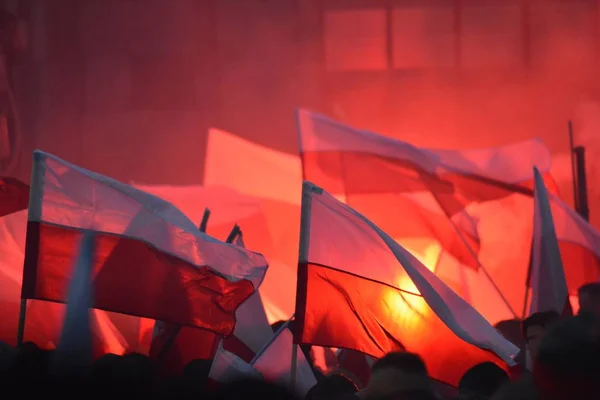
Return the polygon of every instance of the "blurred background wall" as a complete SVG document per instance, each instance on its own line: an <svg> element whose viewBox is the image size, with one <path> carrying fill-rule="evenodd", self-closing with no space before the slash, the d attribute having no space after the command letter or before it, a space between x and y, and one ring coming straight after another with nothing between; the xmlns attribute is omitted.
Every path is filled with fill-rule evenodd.
<svg viewBox="0 0 600 400"><path fill-rule="evenodd" d="M600 155L600 81L597 75L600 51L600 0L19 0L3 0L4 6L25 21L29 38L27 50L17 62L14 73L24 141L19 175L28 176L31 150L39 147L73 162L121 180L148 183L196 184L202 183L207 129L212 126L227 130L261 144L291 153L298 151L293 111L298 105L320 111L348 123L425 146L440 147L472 147L500 145L534 136L542 137L555 154L557 179L566 198L571 199L567 121L574 119L576 143L588 146L590 202L593 223L600 200L595 161Z"/></svg>

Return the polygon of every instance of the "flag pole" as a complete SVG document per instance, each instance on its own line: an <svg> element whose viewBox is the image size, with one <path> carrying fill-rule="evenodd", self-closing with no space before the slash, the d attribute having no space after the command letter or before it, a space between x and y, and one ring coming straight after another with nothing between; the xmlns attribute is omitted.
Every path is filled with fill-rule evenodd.
<svg viewBox="0 0 600 400"><path fill-rule="evenodd" d="M578 211L579 205L579 194L577 176L577 169L575 157L575 150L574 139L573 124L570 119L568 122L568 130L569 138L570 154L572 178L574 208Z"/></svg>
<svg viewBox="0 0 600 400"><path fill-rule="evenodd" d="M291 373L290 386L293 393L296 389L297 373L297 353L299 345L293 342L292 340L291 369L290 368ZM293 314L289 321L289 325L292 326L291 323L295 318L295 314ZM295 324L294 327L296 327Z"/></svg>
<svg viewBox="0 0 600 400"><path fill-rule="evenodd" d="M576 210L580 216L588 222L589 222L589 209L587 189L587 181L585 165L585 148L582 146L577 146L574 150L576 173L577 201Z"/></svg>
<svg viewBox="0 0 600 400"><path fill-rule="evenodd" d="M533 240L532 238L530 249L529 258L529 262L527 271L526 286L525 284L526 289L525 296L522 313L523 320L526 316L528 303L529 303L529 294L531 283L533 263L533 257L532 259L533 251Z"/></svg>
<svg viewBox="0 0 600 400"><path fill-rule="evenodd" d="M446 215L450 223L464 245L466 247L476 263L478 268L481 269L488 280L500 297L507 307L509 311L513 314L514 318L518 318L517 314L506 298L496 284L479 260L476 254L454 221L451 217L446 211L439 199L437 195L432 190L431 192L437 203ZM464 210L460 212L465 212Z"/></svg>
<svg viewBox="0 0 600 400"><path fill-rule="evenodd" d="M303 180L301 206L300 230L299 245L298 268L298 277L297 281L300 282L300 265L303 264L307 265L309 258L310 228L312 204L312 193L322 194L322 190L311 183ZM293 334L294 338L291 357L291 368L290 387L292 391L296 391L297 371L297 352L298 344L295 339L299 337L299 330L303 327L295 322ZM296 299L296 311L292 317L295 321L298 313L298 309L300 293L300 287L297 286ZM304 310L302 310L301 315L304 316ZM302 320L299 324L303 324Z"/></svg>
<svg viewBox="0 0 600 400"><path fill-rule="evenodd" d="M297 343L292 345L291 364L291 368L290 387L292 392L295 392L296 388L297 368L297 352L298 347Z"/></svg>
<svg viewBox="0 0 600 400"><path fill-rule="evenodd" d="M235 224L228 236L226 240L226 243L233 243L236 238L240 235L241 231L240 227L236 224Z"/></svg>
<svg viewBox="0 0 600 400"><path fill-rule="evenodd" d="M25 298L21 298L20 308L18 325L17 336L17 341L16 343L18 348L22 347L23 342L24 338L24 332L26 317L27 299Z"/></svg>
<svg viewBox="0 0 600 400"><path fill-rule="evenodd" d="M508 301L494 281L491 276L483 265L482 265L474 251L468 243L461 232L452 219L450 221L456 232L474 259L477 264L478 268L481 269L488 280L496 291L511 313L513 314L514 318L518 318L518 315Z"/></svg>
<svg viewBox="0 0 600 400"><path fill-rule="evenodd" d="M206 233L207 229L207 225L210 217L211 212L209 208L205 208L203 216L201 222L199 226L199 231L203 233Z"/></svg>
<svg viewBox="0 0 600 400"><path fill-rule="evenodd" d="M33 164L31 174L30 190L29 194L28 221L42 221L42 204L44 181L44 177L46 170L46 165L42 156L36 151L33 152ZM27 298L23 291L29 280L26 272L30 263L34 263L37 256L36 252L31 248L35 247L35 243L39 244L39 229L29 229L29 226L26 233L25 246L25 257L23 265L23 270L22 289L17 334L17 347L21 348L24 338L24 332L26 320ZM35 258L31 256L35 254Z"/></svg>

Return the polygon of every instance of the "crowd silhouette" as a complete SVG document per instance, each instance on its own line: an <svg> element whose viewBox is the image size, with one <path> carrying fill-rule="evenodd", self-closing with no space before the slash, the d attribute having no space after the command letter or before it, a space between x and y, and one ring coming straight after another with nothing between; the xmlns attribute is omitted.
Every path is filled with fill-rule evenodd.
<svg viewBox="0 0 600 400"><path fill-rule="evenodd" d="M345 373L322 374L315 368L318 383L306 394L306 400L424 400L428 399L487 400L525 400L600 399L600 282L582 287L581 310L577 316L564 317L554 312L535 313L520 323L522 337L530 357L526 364L508 371L491 362L478 364L465 373L453 394L441 392L439 383L432 379L420 355L407 352L390 353L373 363L369 383L361 389ZM0 374L6 398L33 398L37 396L73 396L103 399L127 398L166 399L298 399L291 390L262 380L247 379L224 385L209 379L212 360L195 360L189 363L180 376L166 376L160 372L157 363L145 355L134 353L121 356L107 354L95 360L89 365L72 369L58 368L56 351L44 350L27 341L19 349L3 344L0 351ZM303 347L305 354L310 355L310 349ZM504 322L498 325L511 325Z"/></svg>

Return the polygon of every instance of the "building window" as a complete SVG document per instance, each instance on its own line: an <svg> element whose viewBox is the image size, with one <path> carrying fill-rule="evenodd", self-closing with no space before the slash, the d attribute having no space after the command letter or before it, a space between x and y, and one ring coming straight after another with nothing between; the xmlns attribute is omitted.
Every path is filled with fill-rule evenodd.
<svg viewBox="0 0 600 400"><path fill-rule="evenodd" d="M539 65L557 66L566 65L585 65L591 63L596 53L596 36L597 6L592 1L576 0L563 1L555 0L540 2L532 2L530 6L531 23L530 21L532 63Z"/></svg>
<svg viewBox="0 0 600 400"><path fill-rule="evenodd" d="M393 66L398 69L442 68L454 66L456 53L455 45L454 10L451 6L427 7L406 7L393 9L392 16Z"/></svg>
<svg viewBox="0 0 600 400"><path fill-rule="evenodd" d="M325 61L327 69L331 71L358 71L383 70L387 68L387 14L384 8L378 9L326 10L324 18L324 35Z"/></svg>
<svg viewBox="0 0 600 400"><path fill-rule="evenodd" d="M461 35L460 42L461 66L467 67L509 67L521 65L524 59L524 42L522 6L519 2L504 0L500 2L482 4L481 0L464 2L461 11Z"/></svg>

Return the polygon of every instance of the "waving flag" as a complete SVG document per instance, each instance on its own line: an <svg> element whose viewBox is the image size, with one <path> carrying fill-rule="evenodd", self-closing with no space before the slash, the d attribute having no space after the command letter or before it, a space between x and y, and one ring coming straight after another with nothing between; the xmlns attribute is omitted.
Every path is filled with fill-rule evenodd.
<svg viewBox="0 0 600 400"><path fill-rule="evenodd" d="M534 168L535 191L534 204L534 225L532 255L532 296L529 311L530 315L536 312L556 310L559 314L572 314L568 290L562 263L558 240L556 235L549 198L542 178L538 169Z"/></svg>
<svg viewBox="0 0 600 400"><path fill-rule="evenodd" d="M0 326L0 341L15 345L15 327L18 323L22 283L27 221L27 211L23 210L0 218L0 285L3 289L0 296L0 313L3 317ZM33 342L45 349L53 349L57 346L62 330L66 305L34 300L27 303L24 340ZM123 354L128 345L105 311L97 310L91 310L91 325L93 337L93 346L94 356L98 357L106 353Z"/></svg>
<svg viewBox="0 0 600 400"><path fill-rule="evenodd" d="M263 347L269 341L273 334L273 331L268 321L261 297L260 293L257 291L244 302L239 308L236 313L237 323L232 337L226 339L223 343L224 347L229 350L240 356L247 355L243 359L249 362ZM233 241L238 246L244 248L244 244L241 229Z"/></svg>
<svg viewBox="0 0 600 400"><path fill-rule="evenodd" d="M273 331L268 321L261 298L260 293L256 292L242 304L236 313L237 322L233 335L223 340L223 347L227 350L237 355L247 362L250 362L253 358L271 338Z"/></svg>
<svg viewBox="0 0 600 400"><path fill-rule="evenodd" d="M35 151L33 173L30 198L22 298L64 302L73 270L67 266L74 255L82 230L95 231L95 244L93 274L94 298L93 307L106 310L172 322L185 326L200 327L226 336L234 330L236 308L250 296L262 280L267 268L266 260L261 255L217 240L198 232L196 225L171 204L154 196L106 177L75 166L46 153Z"/></svg>
<svg viewBox="0 0 600 400"><path fill-rule="evenodd" d="M244 228L246 245L251 249L259 249L269 261L271 268L259 290L271 324L280 320L288 320L294 312L295 302L296 270L299 228L300 203L302 182L301 161L297 154L289 154L250 141L232 133L217 129L210 129L208 133L204 174L204 183L208 190L214 190L217 186L224 186L235 190L238 194L239 200L220 203L218 207L225 210L225 214L237 218L231 223L236 223ZM238 215L243 207L249 208L252 203L260 205L260 221L257 217L243 219ZM223 159L230 159L234 157L235 162L223 163ZM241 199L240 193L245 196L246 200Z"/></svg>
<svg viewBox="0 0 600 400"><path fill-rule="evenodd" d="M236 311L236 324L233 334L223 339L219 336L207 330L182 327L157 321L150 349L151 358L158 360L164 373L168 375L179 375L188 363L195 359L212 359L219 350L218 343L222 350L231 353L246 362L250 362L256 354L272 336L272 329L268 322L259 292L255 291ZM232 238L236 246L244 248L241 229L235 225L236 236Z"/></svg>
<svg viewBox="0 0 600 400"><path fill-rule="evenodd" d="M305 181L303 191L296 317L298 322L296 343L353 349L378 358L391 351L410 351L422 354L432 377L456 386L465 371L479 362L492 361L501 365L512 364L518 349L504 338L473 308L451 290L411 254L369 220L315 185Z"/></svg>
<svg viewBox="0 0 600 400"><path fill-rule="evenodd" d="M297 112L304 177L313 181L370 218L389 234L402 243L402 238L409 236L429 237L439 241L444 249L466 265L477 266L472 250L478 251L478 239L474 223L461 214L468 204L495 199L517 193L532 195L530 171L533 165L538 165L546 171L550 170L550 154L541 142L535 140L501 148L463 151L422 149L402 141L355 129L318 114L303 110ZM402 223L404 216L410 219L409 223Z"/></svg>
<svg viewBox="0 0 600 400"><path fill-rule="evenodd" d="M219 346L214 357L209 374L209 378L220 383L227 384L246 379L263 379L262 375L246 362L234 354L224 349L223 346Z"/></svg>
<svg viewBox="0 0 600 400"><path fill-rule="evenodd" d="M307 393L317 382L311 367L298 345L293 343L293 336L289 327L289 321L280 328L251 363L254 369L260 372L267 380L292 389L303 399ZM291 368L292 364L292 352L294 347L296 347L296 366L295 377L292 378L293 372Z"/></svg>
<svg viewBox="0 0 600 400"><path fill-rule="evenodd" d="M549 194L549 198L556 235L558 240L561 257L569 292L572 295L576 295L579 287L586 283L593 282L600 280L600 233L568 205L556 196Z"/></svg>

